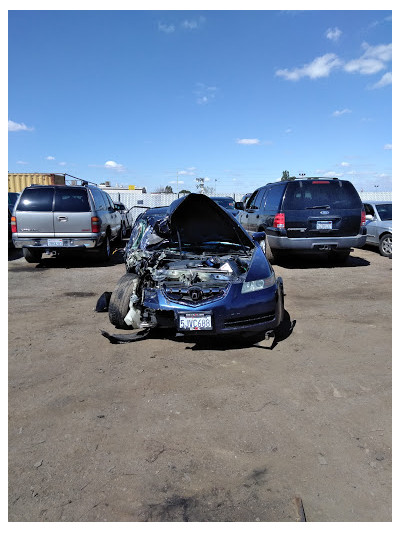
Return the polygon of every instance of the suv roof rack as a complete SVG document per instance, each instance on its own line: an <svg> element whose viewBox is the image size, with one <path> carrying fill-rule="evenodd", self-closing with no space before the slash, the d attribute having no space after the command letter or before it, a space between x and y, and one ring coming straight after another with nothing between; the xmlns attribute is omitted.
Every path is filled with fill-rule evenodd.
<svg viewBox="0 0 400 533"><path fill-rule="evenodd" d="M91 185L98 187L98 184L89 181L84 179L80 178L67 174L57 174L65 177L63 178L65 179L66 175L74 179L73 180L79 180L81 182L80 186L86 186L90 184ZM40 184L30 184L29 187L47 187L51 184L44 184L46 185ZM65 185L71 185L71 183L67 183L67 181L71 182L72 180L65 180L66 182ZM61 185L56 185L59 186L63 186Z"/></svg>
<svg viewBox="0 0 400 533"><path fill-rule="evenodd" d="M82 186L87 186L88 184L93 185L97 187L99 186L96 183L88 181L88 180L76 177L68 174L64 174L64 177L67 176L74 179L74 180L78 180L80 181ZM72 180L67 180L70 181Z"/></svg>

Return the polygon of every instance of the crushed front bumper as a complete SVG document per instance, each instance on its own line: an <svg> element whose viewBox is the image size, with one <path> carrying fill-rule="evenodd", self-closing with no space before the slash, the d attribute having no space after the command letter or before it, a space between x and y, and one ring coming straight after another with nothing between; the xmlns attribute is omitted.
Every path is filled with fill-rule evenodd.
<svg viewBox="0 0 400 533"><path fill-rule="evenodd" d="M264 331L271 331L278 327L283 319L283 288L281 278L278 278L276 285L265 289L245 294L241 294L242 283L233 284L225 297L202 305L191 306L180 304L167 298L160 289L146 289L144 295L143 307L155 317L158 326L174 328L179 332L190 335L210 335L229 334L256 333ZM205 313L211 313L212 319L212 330L180 330L179 325L179 318L182 313Z"/></svg>

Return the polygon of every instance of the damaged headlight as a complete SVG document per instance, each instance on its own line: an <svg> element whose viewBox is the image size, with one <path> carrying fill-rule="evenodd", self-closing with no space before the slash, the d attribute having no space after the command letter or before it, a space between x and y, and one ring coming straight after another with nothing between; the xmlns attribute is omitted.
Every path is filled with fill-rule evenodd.
<svg viewBox="0 0 400 533"><path fill-rule="evenodd" d="M274 285L275 283L275 275L273 274L267 278L246 282L243 283L241 292L242 294L256 291L270 287Z"/></svg>

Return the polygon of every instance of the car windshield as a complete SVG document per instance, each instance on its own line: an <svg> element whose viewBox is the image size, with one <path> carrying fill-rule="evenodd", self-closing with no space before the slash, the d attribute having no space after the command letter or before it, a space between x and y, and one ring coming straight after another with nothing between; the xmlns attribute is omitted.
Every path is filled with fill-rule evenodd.
<svg viewBox="0 0 400 533"><path fill-rule="evenodd" d="M392 205L393 204L390 203L386 204L376 204L375 206L381 220L384 221L392 220Z"/></svg>
<svg viewBox="0 0 400 533"><path fill-rule="evenodd" d="M232 209L232 211L235 207L235 203L233 198L227 198L212 198L217 204L226 209Z"/></svg>

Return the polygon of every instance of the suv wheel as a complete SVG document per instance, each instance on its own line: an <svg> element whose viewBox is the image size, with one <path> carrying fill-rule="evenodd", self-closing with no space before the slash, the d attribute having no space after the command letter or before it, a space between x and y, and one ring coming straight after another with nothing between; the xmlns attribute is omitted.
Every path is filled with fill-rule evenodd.
<svg viewBox="0 0 400 533"><path fill-rule="evenodd" d="M110 259L111 255L111 248L110 239L108 234L107 233L102 244L99 249L99 259L103 261L107 261Z"/></svg>
<svg viewBox="0 0 400 533"><path fill-rule="evenodd" d="M260 242L260 246L267 258L270 263L273 264L277 261L279 256L279 252L270 248L267 237L261 241Z"/></svg>
<svg viewBox="0 0 400 533"><path fill-rule="evenodd" d="M32 250L28 248L23 248L23 255L27 262L30 263L39 263L41 259L42 253L41 251L36 250Z"/></svg>
<svg viewBox="0 0 400 533"><path fill-rule="evenodd" d="M116 287L111 296L108 309L110 322L118 329L132 329L132 327L127 325L124 320L125 317L129 310L129 302L132 295L132 288L133 282L137 279L137 275L131 273L127 273L119 280Z"/></svg>
<svg viewBox="0 0 400 533"><path fill-rule="evenodd" d="M387 257L392 258L392 235L390 234L385 234L387 235L382 236L379 243L379 251L381 255Z"/></svg>

